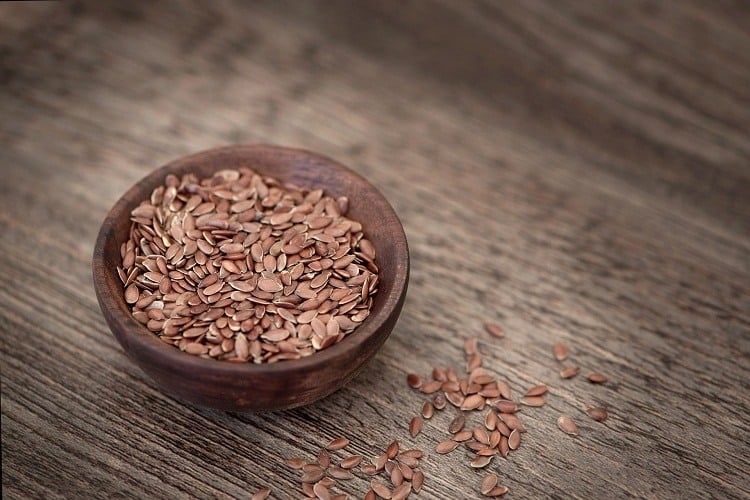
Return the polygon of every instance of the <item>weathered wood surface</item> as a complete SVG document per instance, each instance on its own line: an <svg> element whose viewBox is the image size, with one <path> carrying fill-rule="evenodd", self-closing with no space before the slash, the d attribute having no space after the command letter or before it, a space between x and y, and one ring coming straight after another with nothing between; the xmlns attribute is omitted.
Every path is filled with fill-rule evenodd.
<svg viewBox="0 0 750 500"><path fill-rule="evenodd" d="M0 326L2 330L2 490L6 497L240 497L269 484L274 498L300 497L297 476L282 463L281 456L312 457L326 441L343 433L353 441L352 450L375 457L394 437L431 451L456 410L439 413L415 440L405 430L424 399L404 384L408 370L426 375L433 365L461 365L463 338L478 334L487 365L519 391L541 381L553 387L547 407L523 411L529 430L519 451L490 465L515 498L746 497L750 496L750 166L750 10L746 2L459 2L428 0L416 2L50 3L0 4L0 221ZM412 255L412 280L401 320L380 354L351 385L313 406L281 414L235 415L188 407L160 394L124 354L106 328L92 291L89 261L95 236L106 211L133 182L171 158L217 145L261 142L305 147L335 157L370 179L390 199L406 228ZM476 497L483 474L470 469L462 450L443 457L431 452L423 466L427 479L421 498ZM581 377L561 382L550 348L558 338L570 343L575 363L610 374L611 384L593 387ZM582 431L578 439L563 435L554 424L561 412L575 417ZM504 340L490 340L480 329L485 319L499 320L509 332ZM601 425L582 414L590 404L605 404L614 416ZM342 482L342 491L361 497L366 481Z"/></svg>

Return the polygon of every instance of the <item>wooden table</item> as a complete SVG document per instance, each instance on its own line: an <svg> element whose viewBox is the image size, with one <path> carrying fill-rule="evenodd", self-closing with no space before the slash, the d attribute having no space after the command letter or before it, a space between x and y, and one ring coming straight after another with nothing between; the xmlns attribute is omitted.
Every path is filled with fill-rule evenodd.
<svg viewBox="0 0 750 500"><path fill-rule="evenodd" d="M374 457L394 438L429 452L422 466L427 478L420 498L473 498L486 471L496 472L515 498L748 498L750 491L750 9L746 2L465 2L440 0L340 2L121 2L0 4L0 224L0 325L2 329L2 477L7 498L245 497L268 485L274 498L300 498L299 474L282 463L285 456L313 459L327 441L342 434L351 439L350 451ZM105 213L126 188L155 167L184 154L229 143L274 143L313 149L346 163L381 189L403 221L411 247L412 275L407 302L391 339L357 379L341 391L310 407L272 414L238 415L190 407L161 394L126 357L107 329L93 294L90 261L94 240ZM433 366L463 366L463 341L476 335L488 370L507 379L518 395L537 382L550 385L547 405L521 411L528 430L518 451L478 472L470 468L463 448L442 456L433 451L457 409L440 411L415 439L405 429L426 398L405 385L408 371L428 376ZM567 342L582 375L562 381L550 348L558 339ZM573 416L581 429L578 437L565 436L555 425L560 414ZM336 490L361 498L369 482L358 476ZM587 418L585 408L604 404L612 415L604 424ZM501 322L508 335L492 339L481 328L489 320ZM610 382L596 387L583 377L593 369L609 374Z"/></svg>

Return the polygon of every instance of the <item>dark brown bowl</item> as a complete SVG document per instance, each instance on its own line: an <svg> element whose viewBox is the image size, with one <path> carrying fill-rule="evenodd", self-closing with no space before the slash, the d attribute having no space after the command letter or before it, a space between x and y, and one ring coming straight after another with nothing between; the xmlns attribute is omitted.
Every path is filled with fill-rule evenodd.
<svg viewBox="0 0 750 500"><path fill-rule="evenodd" d="M96 242L92 263L95 291L104 316L111 330L128 355L166 393L195 405L231 411L260 411L292 408L312 403L336 391L353 378L388 338L399 316L406 294L409 272L409 258L406 238L402 225L388 202L369 182L337 162L309 151L270 146L232 146L203 152L175 160L146 176L124 194L111 209L103 223ZM271 364L234 363L191 356L164 342L132 318L116 268L121 263L120 244L127 239L130 222L130 212L160 184L168 173L180 175L190 172L206 178L217 170L245 166L283 181L312 189L323 188L331 197L346 196L350 199L349 216L362 223L366 236L375 246L379 271L379 291L374 297L370 316L351 334L335 345L302 359Z"/></svg>

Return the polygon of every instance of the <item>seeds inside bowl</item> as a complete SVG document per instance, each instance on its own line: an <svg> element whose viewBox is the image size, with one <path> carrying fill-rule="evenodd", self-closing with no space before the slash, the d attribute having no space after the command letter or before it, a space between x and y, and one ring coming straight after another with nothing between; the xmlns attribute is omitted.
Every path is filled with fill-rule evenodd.
<svg viewBox="0 0 750 500"><path fill-rule="evenodd" d="M346 217L349 199L325 196L322 189L308 190L257 174L248 168L218 171L211 178L199 179L193 174L172 175L131 213L130 237L121 247L122 266L117 268L124 285L124 299L131 305L133 317L165 342L197 356L237 362L270 363L308 356L338 342L351 333L368 317L379 282L373 243L364 238L362 224Z"/></svg>

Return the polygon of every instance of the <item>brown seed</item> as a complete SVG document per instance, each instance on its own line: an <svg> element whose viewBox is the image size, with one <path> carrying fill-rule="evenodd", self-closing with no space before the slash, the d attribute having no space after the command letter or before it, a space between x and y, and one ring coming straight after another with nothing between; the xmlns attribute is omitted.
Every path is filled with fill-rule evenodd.
<svg viewBox="0 0 750 500"><path fill-rule="evenodd" d="M303 483L314 483L318 481L323 478L324 472L322 468L317 468L319 469L309 471L304 473L304 474L300 480Z"/></svg>
<svg viewBox="0 0 750 500"><path fill-rule="evenodd" d="M592 372L587 375L588 380L592 383L598 384L602 384L608 382L608 378L605 374L598 372Z"/></svg>
<svg viewBox="0 0 750 500"><path fill-rule="evenodd" d="M287 458L285 461L287 465L288 465L294 469L301 469L307 462L301 459L297 458Z"/></svg>
<svg viewBox="0 0 750 500"><path fill-rule="evenodd" d="M528 396L530 397L525 397L521 399L521 404L532 407L539 407L543 406L546 402L546 398L543 396Z"/></svg>
<svg viewBox="0 0 750 500"><path fill-rule="evenodd" d="M492 448L496 448L500 442L503 436L502 435L498 430L493 430L490 435L490 439L489 446Z"/></svg>
<svg viewBox="0 0 750 500"><path fill-rule="evenodd" d="M391 459L395 458L399 451L399 445L398 441L394 440L389 445L386 450L386 455L387 455L389 459Z"/></svg>
<svg viewBox="0 0 750 500"><path fill-rule="evenodd" d="M487 413L484 420L484 424L487 430L491 431L495 430L499 419L498 418L496 413L491 409Z"/></svg>
<svg viewBox="0 0 750 500"><path fill-rule="evenodd" d="M313 491L317 499L322 500L331 500L331 495L327 487L323 483L317 482L313 487Z"/></svg>
<svg viewBox="0 0 750 500"><path fill-rule="evenodd" d="M426 419L431 419L434 413L434 408L433 404L429 401L425 401L423 405L421 415Z"/></svg>
<svg viewBox="0 0 750 500"><path fill-rule="evenodd" d="M412 437L416 437L420 432L423 426L423 422L422 417L416 416L411 419L409 426L409 432Z"/></svg>
<svg viewBox="0 0 750 500"><path fill-rule="evenodd" d="M400 462L398 463L405 465L409 467L418 467L419 465L419 459L408 456L401 455L396 459Z"/></svg>
<svg viewBox="0 0 750 500"><path fill-rule="evenodd" d="M508 428L512 430L517 429L521 432L526 432L526 429L522 422L514 414L506 413L499 414L499 418L506 424Z"/></svg>
<svg viewBox="0 0 750 500"><path fill-rule="evenodd" d="M508 445L511 450L516 450L520 446L521 438L521 433L515 428L510 434L508 438Z"/></svg>
<svg viewBox="0 0 750 500"><path fill-rule="evenodd" d="M442 382L433 380L422 384L420 391L426 394L431 394L436 392L440 390L442 386Z"/></svg>
<svg viewBox="0 0 750 500"><path fill-rule="evenodd" d="M440 382L445 382L447 379L446 375L444 371L437 367L434 367L432 372L432 376L433 380L442 381Z"/></svg>
<svg viewBox="0 0 750 500"><path fill-rule="evenodd" d="M457 433L453 435L453 440L460 442L466 441L472 438L473 436L471 431L465 430L467 431L462 431Z"/></svg>
<svg viewBox="0 0 750 500"><path fill-rule="evenodd" d="M407 375L407 382L409 386L413 388L417 388L421 387L422 383L421 379L418 375L411 373Z"/></svg>
<svg viewBox="0 0 750 500"><path fill-rule="evenodd" d="M361 464L360 469L364 474L371 475L375 475L379 472L378 471L375 465L369 464Z"/></svg>
<svg viewBox="0 0 750 500"><path fill-rule="evenodd" d="M508 493L509 490L507 486L497 486L491 490L487 493L486 492L485 496L490 497L499 497L504 495Z"/></svg>
<svg viewBox="0 0 750 500"><path fill-rule="evenodd" d="M499 452L501 456L506 457L508 456L510 450L509 445L508 438L505 436L503 436L498 446Z"/></svg>
<svg viewBox="0 0 750 500"><path fill-rule="evenodd" d="M501 400L495 404L495 406L499 412L509 414L517 412L519 410L517 402Z"/></svg>
<svg viewBox="0 0 750 500"><path fill-rule="evenodd" d="M457 407L461 406L464 400L464 398L459 391L449 392L445 393L446 399L453 405Z"/></svg>
<svg viewBox="0 0 750 500"><path fill-rule="evenodd" d="M269 488L264 488L259 490L255 493L253 495L250 500L265 500L270 495L271 489Z"/></svg>
<svg viewBox="0 0 750 500"><path fill-rule="evenodd" d="M568 356L568 349L566 345L561 341L558 342L553 345L553 351L556 361L564 361Z"/></svg>
<svg viewBox="0 0 750 500"><path fill-rule="evenodd" d="M410 449L412 450L407 450L401 453L400 456L401 458L408 457L416 459L421 459L424 455L422 451L417 449Z"/></svg>
<svg viewBox="0 0 750 500"><path fill-rule="evenodd" d="M503 338L505 335L503 328L499 325L495 323L485 323L484 327L485 327L486 331L492 335L499 338Z"/></svg>
<svg viewBox="0 0 750 500"><path fill-rule="evenodd" d="M512 393L510 385L505 381L498 381L497 384L501 397L507 400L511 400L512 398Z"/></svg>
<svg viewBox="0 0 750 500"><path fill-rule="evenodd" d="M526 397L532 397L541 396L547 393L548 389L547 385L542 384L533 387L528 390L525 394Z"/></svg>
<svg viewBox="0 0 750 500"><path fill-rule="evenodd" d="M594 420L599 422L603 422L607 419L609 415L606 409L600 407L591 408L587 409L588 415Z"/></svg>
<svg viewBox="0 0 750 500"><path fill-rule="evenodd" d="M398 486L402 485L404 480L403 475L399 467L393 467L390 473L390 480L394 487L398 487Z"/></svg>
<svg viewBox="0 0 750 500"><path fill-rule="evenodd" d="M433 401L433 405L436 410L441 410L445 408L447 403L447 401L444 395L442 394L438 394L434 396Z"/></svg>
<svg viewBox="0 0 750 500"><path fill-rule="evenodd" d="M390 489L383 483L375 480L372 480L370 484L372 490L380 497L384 499L391 499L392 493Z"/></svg>
<svg viewBox="0 0 750 500"><path fill-rule="evenodd" d="M485 429L481 427L477 427L472 430L472 434L475 440L484 444L488 445L490 441L489 435Z"/></svg>
<svg viewBox="0 0 750 500"><path fill-rule="evenodd" d="M564 367L560 372L560 377L564 379L569 379L577 375L580 371L580 367L578 366L571 366L567 367Z"/></svg>
<svg viewBox="0 0 750 500"><path fill-rule="evenodd" d="M376 500L377 497L375 492L371 489L369 490L368 490L364 497L364 500Z"/></svg>
<svg viewBox="0 0 750 500"><path fill-rule="evenodd" d="M460 406L461 410L471 410L480 409L485 406L485 398L478 394L471 394L465 398L463 402Z"/></svg>
<svg viewBox="0 0 750 500"><path fill-rule="evenodd" d="M490 474L484 478L481 484L481 488L480 489L481 493L485 495L489 493L497 484L498 479L495 474Z"/></svg>
<svg viewBox="0 0 750 500"><path fill-rule="evenodd" d="M458 442L451 440L446 440L439 443L436 447L436 452L440 454L446 454L456 449Z"/></svg>
<svg viewBox="0 0 750 500"><path fill-rule="evenodd" d="M402 500L406 499L409 495L411 491L412 487L411 483L403 483L396 487L393 491L391 496L392 500Z"/></svg>
<svg viewBox="0 0 750 500"><path fill-rule="evenodd" d="M462 430L465 424L465 418L463 414L459 414L449 425L448 430L451 434L457 433Z"/></svg>
<svg viewBox="0 0 750 500"><path fill-rule="evenodd" d="M415 471L412 481L412 487L414 492L418 494L421 490L424 482L424 474L420 471Z"/></svg>
<svg viewBox="0 0 750 500"><path fill-rule="evenodd" d="M379 470L383 470L389 458L386 452L377 458L375 464L376 470L381 471Z"/></svg>
<svg viewBox="0 0 750 500"><path fill-rule="evenodd" d="M491 461L493 457L494 456L478 456L470 462L470 466L473 468L482 468L488 465Z"/></svg>
<svg viewBox="0 0 750 500"><path fill-rule="evenodd" d="M328 469L328 474L336 479L342 480L346 480L353 479L354 475L348 470L343 468L334 466Z"/></svg>
<svg viewBox="0 0 750 500"><path fill-rule="evenodd" d="M346 469L351 469L357 467L361 462L363 457L360 455L354 455L341 460L339 467Z"/></svg>
<svg viewBox="0 0 750 500"><path fill-rule="evenodd" d="M558 418L557 424L560 429L567 434L572 435L578 435L578 428L574 421L570 417L563 415Z"/></svg>
<svg viewBox="0 0 750 500"><path fill-rule="evenodd" d="M318 463L321 467L326 468L331 464L330 456L327 451L324 449L319 452L319 454L317 460Z"/></svg>
<svg viewBox="0 0 750 500"><path fill-rule="evenodd" d="M334 439L327 444L325 448L330 451L335 451L340 450L344 448L349 444L349 439L341 437Z"/></svg>
<svg viewBox="0 0 750 500"><path fill-rule="evenodd" d="M139 295L138 287L134 284L130 284L125 290L125 299L128 304L134 304L138 301Z"/></svg>

